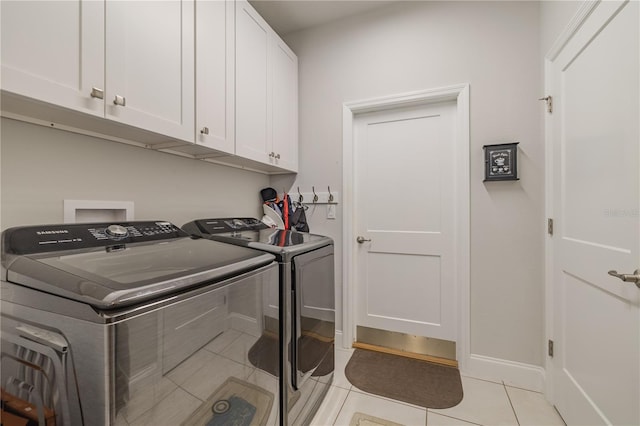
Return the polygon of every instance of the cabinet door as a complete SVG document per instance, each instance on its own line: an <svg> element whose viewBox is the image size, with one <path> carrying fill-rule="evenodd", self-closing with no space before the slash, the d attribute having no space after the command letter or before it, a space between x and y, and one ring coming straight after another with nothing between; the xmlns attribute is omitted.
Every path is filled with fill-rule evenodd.
<svg viewBox="0 0 640 426"><path fill-rule="evenodd" d="M104 104L101 98L91 97L92 87L102 91L104 86L104 3L99 1L67 0L63 1L1 1L1 36L2 87L4 91L91 114L102 116L104 112Z"/></svg>
<svg viewBox="0 0 640 426"><path fill-rule="evenodd" d="M197 0L195 5L196 23L196 142L208 147L231 154L235 152L234 130L235 66L234 60L235 38L235 6L233 1L223 0Z"/></svg>
<svg viewBox="0 0 640 426"><path fill-rule="evenodd" d="M268 51L271 29L255 10L245 0L239 0L236 4L236 154L240 156L265 163L269 163L269 156L272 152L271 147L271 111L269 104L271 97L269 82L270 78L269 72Z"/></svg>
<svg viewBox="0 0 640 426"><path fill-rule="evenodd" d="M273 139L272 148L275 156L271 158L272 164L291 171L297 171L298 165L298 61L296 56L281 39L274 34L274 42L272 46L272 71L273 93L272 105L273 123Z"/></svg>
<svg viewBox="0 0 640 426"><path fill-rule="evenodd" d="M106 0L106 76L105 113L106 117L120 122L186 141L194 142L195 107L194 94L194 0L162 0L128 1Z"/></svg>

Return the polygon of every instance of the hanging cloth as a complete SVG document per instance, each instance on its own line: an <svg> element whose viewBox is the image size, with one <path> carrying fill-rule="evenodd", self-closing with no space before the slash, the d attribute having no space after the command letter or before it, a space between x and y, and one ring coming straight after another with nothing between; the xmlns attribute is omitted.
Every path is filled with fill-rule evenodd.
<svg viewBox="0 0 640 426"><path fill-rule="evenodd" d="M282 214L284 225L284 229L288 230L291 229L290 222L290 217L291 205L289 195L285 192L283 195L283 203Z"/></svg>
<svg viewBox="0 0 640 426"><path fill-rule="evenodd" d="M291 220L291 227L295 230L301 232L308 232L310 231L305 212L304 206L301 203L296 209L293 214Z"/></svg>

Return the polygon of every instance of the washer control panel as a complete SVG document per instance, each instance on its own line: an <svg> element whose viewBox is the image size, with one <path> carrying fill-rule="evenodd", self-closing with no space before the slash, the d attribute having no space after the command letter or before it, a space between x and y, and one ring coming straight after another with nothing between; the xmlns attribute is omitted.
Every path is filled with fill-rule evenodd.
<svg viewBox="0 0 640 426"><path fill-rule="evenodd" d="M112 224L107 226L89 227L87 229L96 240L110 240L119 241L128 238L133 238L134 240L157 239L158 236L171 236L177 232L182 232L179 228L168 222L141 222L143 223L121 224Z"/></svg>
<svg viewBox="0 0 640 426"><path fill-rule="evenodd" d="M113 239L121 239L126 237L129 235L129 231L124 227L120 225L115 224L107 227L104 232L109 237Z"/></svg>
<svg viewBox="0 0 640 426"><path fill-rule="evenodd" d="M69 224L34 226L11 228L3 232L3 251L7 253L25 254L106 246L188 237L187 233L171 223L164 221L141 221L139 222L103 223L81 224Z"/></svg>

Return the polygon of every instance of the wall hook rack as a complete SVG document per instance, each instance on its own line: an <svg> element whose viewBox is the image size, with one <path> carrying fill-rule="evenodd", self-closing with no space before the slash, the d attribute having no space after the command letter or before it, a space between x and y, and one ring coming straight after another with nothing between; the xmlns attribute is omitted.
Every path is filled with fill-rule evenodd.
<svg viewBox="0 0 640 426"><path fill-rule="evenodd" d="M339 204L339 193L335 192L331 190L330 186L327 186L327 192L320 192L315 190L315 186L311 186L311 192L301 192L299 187L297 187L298 197L298 203L307 205L330 204Z"/></svg>

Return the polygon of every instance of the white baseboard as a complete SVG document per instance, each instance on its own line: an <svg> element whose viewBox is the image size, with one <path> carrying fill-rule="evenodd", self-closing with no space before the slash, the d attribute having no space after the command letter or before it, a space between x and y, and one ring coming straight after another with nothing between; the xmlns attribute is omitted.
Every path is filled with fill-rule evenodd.
<svg viewBox="0 0 640 426"><path fill-rule="evenodd" d="M336 347L342 348L345 349L351 349L351 345L350 344L347 346L345 341L344 340L345 337L342 330L336 330L335 333L335 337Z"/></svg>
<svg viewBox="0 0 640 426"><path fill-rule="evenodd" d="M465 366L465 370L460 372L464 375L491 381L502 382L506 385L539 392L545 392L545 379L546 373L543 367L512 361L484 356L475 354L471 354Z"/></svg>

